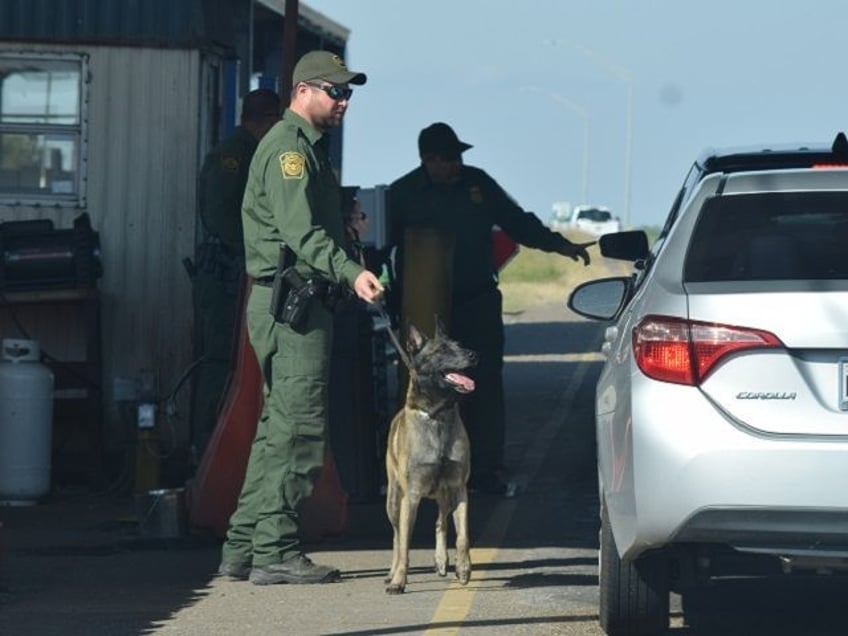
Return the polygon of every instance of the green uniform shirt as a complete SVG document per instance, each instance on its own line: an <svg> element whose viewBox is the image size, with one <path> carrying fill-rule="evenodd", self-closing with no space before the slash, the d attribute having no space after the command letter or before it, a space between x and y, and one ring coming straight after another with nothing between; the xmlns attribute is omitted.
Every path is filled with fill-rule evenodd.
<svg viewBox="0 0 848 636"><path fill-rule="evenodd" d="M243 237L241 215L242 200L251 160L257 146L257 141L247 130L240 126L234 130L233 134L219 143L205 158L199 181L199 197L201 218L206 231L229 247L240 253L243 248Z"/></svg>
<svg viewBox="0 0 848 636"><path fill-rule="evenodd" d="M563 236L550 230L534 214L524 211L484 170L464 165L459 183L448 185L433 185L422 166L394 181L389 190L390 242L401 246L406 227L427 227L453 232L456 238L453 272L453 295L455 300L470 299L495 287L497 283L497 272L493 257L493 227L498 226L519 244L549 252L557 251L569 243Z"/></svg>
<svg viewBox="0 0 848 636"><path fill-rule="evenodd" d="M350 285L363 270L362 266L349 258L345 250L345 233L341 210L340 186L329 161L326 138L300 116L287 109L282 118L261 140L251 163L242 209L247 274L258 280L273 276L277 266L280 242L284 242L295 252L297 270L306 275L318 274L333 282L345 282Z"/></svg>

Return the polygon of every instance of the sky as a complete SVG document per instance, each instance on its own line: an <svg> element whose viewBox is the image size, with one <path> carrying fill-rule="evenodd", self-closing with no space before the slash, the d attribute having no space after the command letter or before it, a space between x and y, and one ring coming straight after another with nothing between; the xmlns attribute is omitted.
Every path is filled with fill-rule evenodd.
<svg viewBox="0 0 848 636"><path fill-rule="evenodd" d="M848 129L848 84L846 80L845 27L848 22L848 2L841 0L714 0L708 3L680 0L310 0L303 3L350 30L345 59L350 69L367 73L367 84L356 89L344 122L343 184L365 187L389 183L418 165L417 140L419 130L436 121L448 122L462 140L475 146L464 154L465 163L484 169L525 209L548 221L555 203L607 205L629 227L661 225L694 158L705 148L785 143L831 143L838 131Z"/></svg>

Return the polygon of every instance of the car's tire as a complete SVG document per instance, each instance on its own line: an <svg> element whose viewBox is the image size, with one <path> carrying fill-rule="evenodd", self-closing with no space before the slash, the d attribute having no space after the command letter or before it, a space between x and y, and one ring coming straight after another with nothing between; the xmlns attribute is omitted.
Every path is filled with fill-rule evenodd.
<svg viewBox="0 0 848 636"><path fill-rule="evenodd" d="M658 554L644 556L632 561L620 559L611 530L609 520L604 506L600 531L599 576L600 605L599 612L600 625L608 636L649 636L666 633L669 623L669 604L670 590L668 562Z"/></svg>

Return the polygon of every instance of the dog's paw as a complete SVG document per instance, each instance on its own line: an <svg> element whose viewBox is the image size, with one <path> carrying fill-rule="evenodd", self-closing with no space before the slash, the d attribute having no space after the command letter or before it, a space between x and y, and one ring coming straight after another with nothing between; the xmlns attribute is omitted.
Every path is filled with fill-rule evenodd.
<svg viewBox="0 0 848 636"><path fill-rule="evenodd" d="M461 585L465 585L469 582L471 573L471 567L470 563L460 564L458 563L456 568L455 575L459 581Z"/></svg>
<svg viewBox="0 0 848 636"><path fill-rule="evenodd" d="M396 595L403 594L405 590L405 586L398 584L390 584L385 588L386 593L390 595Z"/></svg>

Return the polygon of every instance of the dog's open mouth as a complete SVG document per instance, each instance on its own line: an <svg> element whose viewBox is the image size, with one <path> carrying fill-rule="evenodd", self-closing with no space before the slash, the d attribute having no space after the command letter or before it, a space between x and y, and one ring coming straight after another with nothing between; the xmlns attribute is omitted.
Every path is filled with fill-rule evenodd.
<svg viewBox="0 0 848 636"><path fill-rule="evenodd" d="M444 375L444 379L453 386L456 391L462 393L469 393L475 390L475 384L473 380L467 376L464 375L457 372L449 372Z"/></svg>

